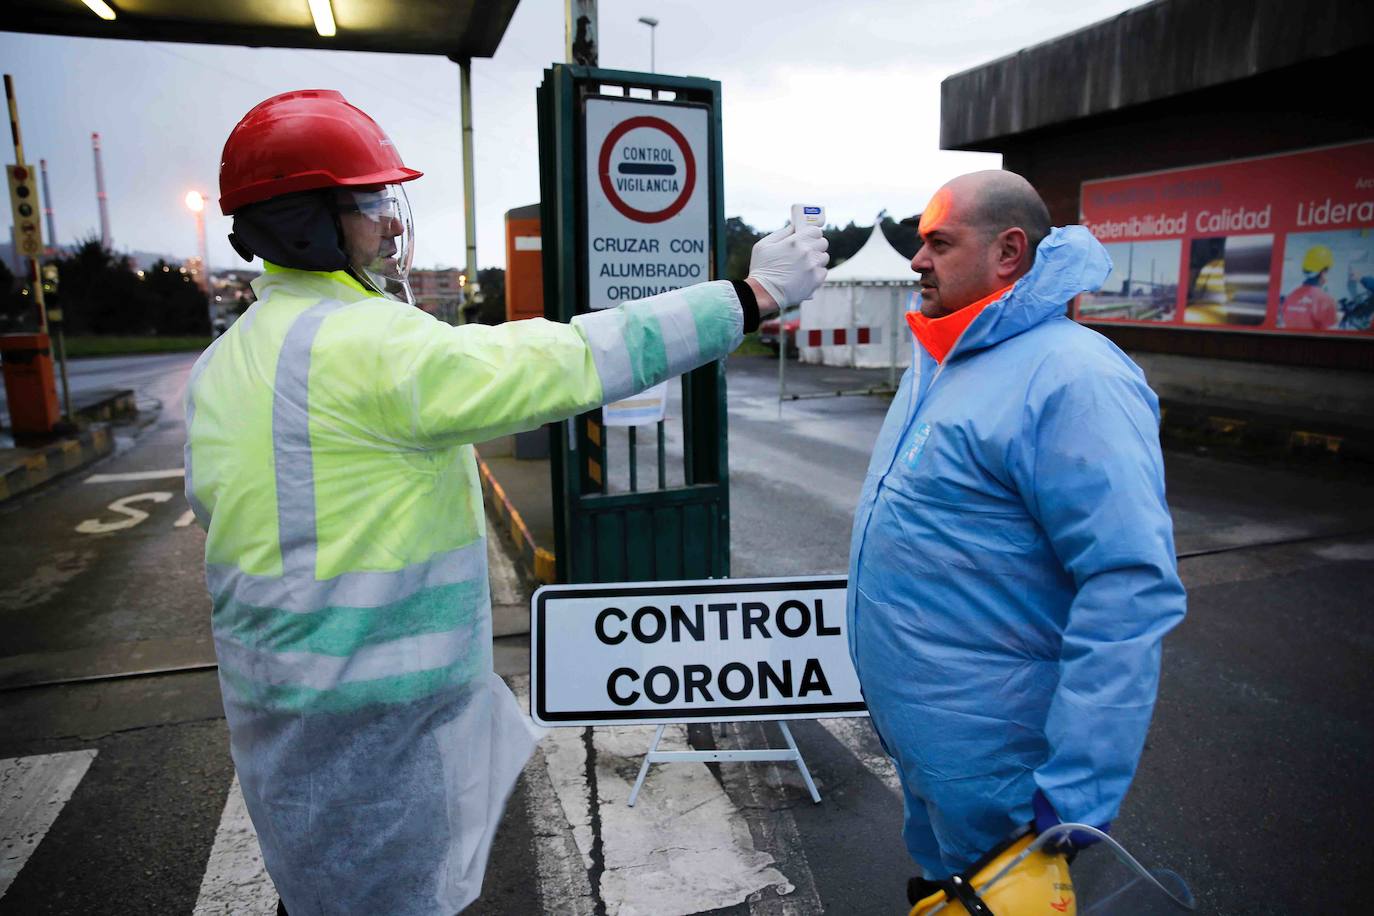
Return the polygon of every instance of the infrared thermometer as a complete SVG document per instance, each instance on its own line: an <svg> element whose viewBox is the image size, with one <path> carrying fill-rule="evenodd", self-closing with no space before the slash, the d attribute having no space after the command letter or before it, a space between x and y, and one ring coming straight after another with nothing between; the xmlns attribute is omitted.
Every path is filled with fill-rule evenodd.
<svg viewBox="0 0 1374 916"><path fill-rule="evenodd" d="M815 226L823 229L825 224L824 206L815 205L795 204L791 208L791 223L794 230L804 226Z"/></svg>

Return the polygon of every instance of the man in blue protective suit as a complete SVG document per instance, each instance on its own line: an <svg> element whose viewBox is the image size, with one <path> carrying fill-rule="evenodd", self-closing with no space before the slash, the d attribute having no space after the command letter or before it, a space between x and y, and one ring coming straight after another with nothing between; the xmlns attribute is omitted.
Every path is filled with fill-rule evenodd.
<svg viewBox="0 0 1374 916"><path fill-rule="evenodd" d="M1008 171L963 175L938 191L919 221L923 246L911 263L921 275L921 310L908 315L916 351L880 432L857 509L852 536L848 604L850 649L876 730L897 765L904 790L906 845L928 880L943 880L967 870L1029 823L1041 831L1060 821L1106 826L1116 816L1141 754L1156 695L1163 635L1185 615L1185 593L1178 577L1158 437L1158 405L1139 368L1107 339L1065 317L1070 299L1103 283L1112 266L1104 248L1081 226L1051 228L1047 207L1027 181Z"/></svg>

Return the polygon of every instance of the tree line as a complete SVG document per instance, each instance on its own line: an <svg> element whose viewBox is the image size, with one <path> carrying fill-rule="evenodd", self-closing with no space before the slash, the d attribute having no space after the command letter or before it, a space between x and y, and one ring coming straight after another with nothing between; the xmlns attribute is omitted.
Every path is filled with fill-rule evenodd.
<svg viewBox="0 0 1374 916"><path fill-rule="evenodd" d="M48 309L62 309L65 333L72 335L129 335L208 336L210 332L206 295L189 273L185 273L180 265L158 259L147 271L139 271L128 257L105 248L97 238L88 238L44 262L45 271L44 294ZM16 278L8 266L0 263L0 331L35 331L38 327L38 312L26 278Z"/></svg>

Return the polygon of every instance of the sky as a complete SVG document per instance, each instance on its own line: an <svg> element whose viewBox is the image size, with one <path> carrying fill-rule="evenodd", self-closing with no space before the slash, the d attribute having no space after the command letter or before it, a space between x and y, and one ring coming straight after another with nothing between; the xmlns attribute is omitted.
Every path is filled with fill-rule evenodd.
<svg viewBox="0 0 1374 916"><path fill-rule="evenodd" d="M657 72L714 78L722 83L725 211L762 229L777 228L800 200L825 204L828 222L869 224L883 209L900 218L919 211L936 188L957 174L1000 166L1000 155L939 150L939 84L945 77L1130 9L1138 0L844 0L600 0L600 65L625 70L649 69L649 31L637 17L655 17ZM64 245L99 232L90 134L100 133L113 241L117 250L159 252L182 258L195 253L195 224L183 201L190 188L205 192L211 268L247 267L228 244L231 221L216 208L219 154L231 128L254 104L278 92L304 88L334 88L380 123L410 166L426 173L407 187L417 228L415 267L456 266L465 262L458 67L435 57L82 39L0 32L0 63L15 79L27 160L47 159L58 242ZM522 0L494 58L472 62L478 265L504 266L504 212L539 200L535 93L545 67L563 58L563 0Z"/></svg>

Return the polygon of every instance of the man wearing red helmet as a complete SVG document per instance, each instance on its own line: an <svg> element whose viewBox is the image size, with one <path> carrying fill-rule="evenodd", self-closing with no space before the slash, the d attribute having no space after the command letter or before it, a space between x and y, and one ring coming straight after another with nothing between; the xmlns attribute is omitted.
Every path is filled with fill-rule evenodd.
<svg viewBox="0 0 1374 916"><path fill-rule="evenodd" d="M206 568L222 692L235 767L269 872L289 913L452 914L475 900L505 801L537 735L492 667L484 516L472 444L590 410L727 355L764 312L808 298L825 278L826 244L818 229L782 230L756 244L747 280L703 283L560 323L537 319L498 326L451 327L408 305L413 231L402 183L416 178L377 124L334 92L311 89L270 98L245 115L227 140L221 168L221 209L234 217L232 243L245 258L262 257L265 271L253 284L258 301L195 363L187 389L186 495L206 533Z"/></svg>

